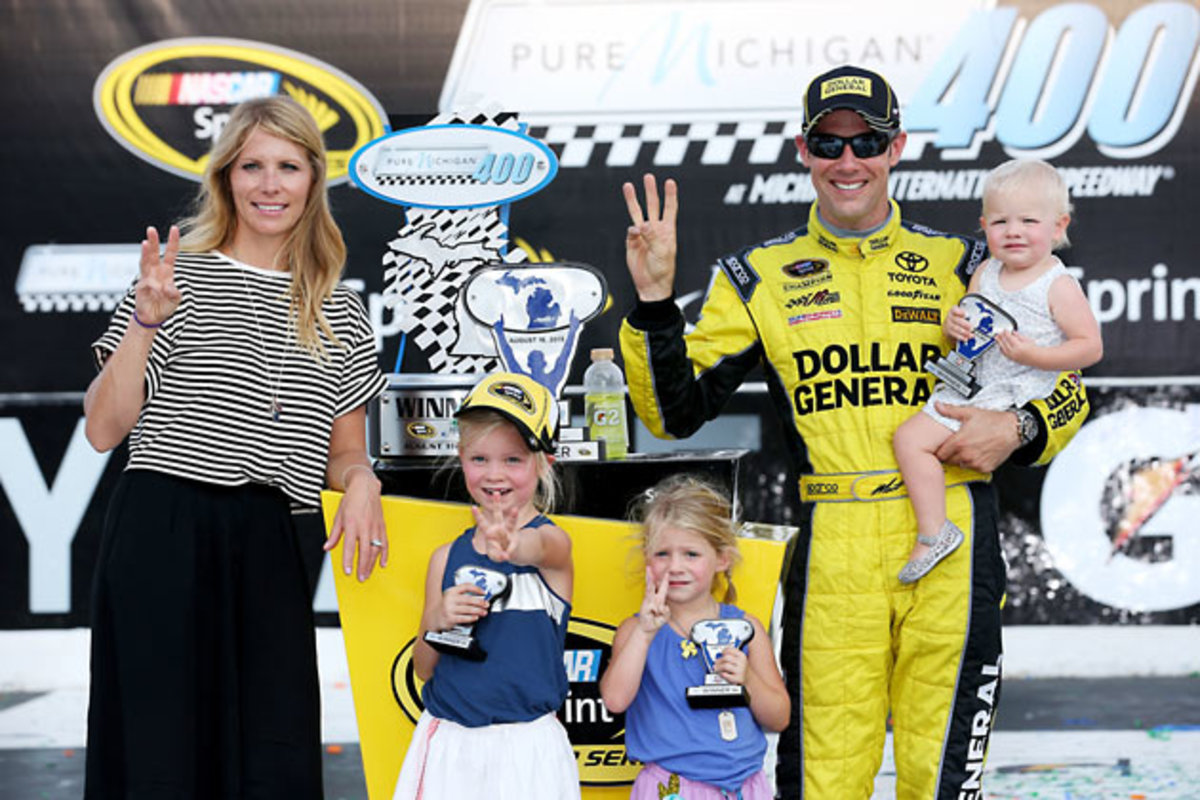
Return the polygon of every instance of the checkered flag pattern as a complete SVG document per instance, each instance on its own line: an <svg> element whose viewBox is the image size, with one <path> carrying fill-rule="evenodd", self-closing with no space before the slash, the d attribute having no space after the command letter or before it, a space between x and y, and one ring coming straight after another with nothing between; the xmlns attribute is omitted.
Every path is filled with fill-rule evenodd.
<svg viewBox="0 0 1200 800"><path fill-rule="evenodd" d="M799 119L785 122L771 121L661 123L627 124L611 123L582 125L568 124L531 125L528 132L531 137L542 141L557 154L560 168L581 168L591 166L628 167L640 164L658 166L680 166L688 163L709 166L752 164L762 165L794 163L798 157L792 141L802 128Z"/></svg>
<svg viewBox="0 0 1200 800"><path fill-rule="evenodd" d="M472 272L486 264L504 261L515 263L524 260L524 251L517 250L505 258L508 242L508 230L499 213L499 206L476 209L407 209L405 222L383 256L385 304L396 309L399 327L426 354L431 371L441 374L486 372L493 369L498 361L494 355L453 355L452 351L461 334L455 312L458 295ZM519 128L515 114L459 113L438 115L428 125L465 124L488 125L513 130Z"/></svg>
<svg viewBox="0 0 1200 800"><path fill-rule="evenodd" d="M125 291L113 293L56 293L36 292L20 293L19 298L25 312L76 312L113 311L124 296Z"/></svg>
<svg viewBox="0 0 1200 800"><path fill-rule="evenodd" d="M375 176L375 183L380 186L412 186L435 185L459 185L478 184L479 182L470 175L388 175L388 176Z"/></svg>

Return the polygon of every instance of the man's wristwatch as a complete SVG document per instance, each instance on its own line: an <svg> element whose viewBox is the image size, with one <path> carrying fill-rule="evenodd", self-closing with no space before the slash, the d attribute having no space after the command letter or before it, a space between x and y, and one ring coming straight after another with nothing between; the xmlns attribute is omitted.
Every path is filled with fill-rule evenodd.
<svg viewBox="0 0 1200 800"><path fill-rule="evenodd" d="M1030 410L1023 408L1013 408L1012 410L1016 415L1018 427L1019 446L1024 447L1037 438L1040 428L1036 415Z"/></svg>

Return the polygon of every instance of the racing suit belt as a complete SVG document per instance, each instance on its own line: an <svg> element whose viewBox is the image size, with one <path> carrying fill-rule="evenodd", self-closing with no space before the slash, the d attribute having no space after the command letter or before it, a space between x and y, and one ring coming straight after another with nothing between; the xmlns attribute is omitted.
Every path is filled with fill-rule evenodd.
<svg viewBox="0 0 1200 800"><path fill-rule="evenodd" d="M799 481L800 495L802 502L818 502L875 501L907 498L907 492L898 470L881 470L855 473L817 474L802 475ZM946 487L972 482L990 481L990 474L958 466L950 465L944 468Z"/></svg>

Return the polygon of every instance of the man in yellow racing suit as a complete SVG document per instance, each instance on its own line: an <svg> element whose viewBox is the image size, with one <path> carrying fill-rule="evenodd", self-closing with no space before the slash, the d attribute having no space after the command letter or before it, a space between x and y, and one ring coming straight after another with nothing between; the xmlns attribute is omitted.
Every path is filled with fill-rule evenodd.
<svg viewBox="0 0 1200 800"><path fill-rule="evenodd" d="M940 454L947 460L947 515L966 533L968 542L919 583L903 586L896 577L908 557L916 524L893 457L892 432L928 399L934 382L922 365L943 353L942 317L962 297L970 274L986 255L982 244L901 221L899 206L887 196L887 177L905 143L893 92L881 76L847 66L814 79L806 95L804 133L796 140L819 197L805 227L720 259L695 329L684 337L684 320L673 300L677 189L667 180L661 211L657 181L645 176L645 214L631 184L623 189L633 223L627 237L627 260L640 301L620 330L631 399L640 418L657 436L683 438L717 415L751 369L761 365L798 471L805 518L787 569L781 657L793 706L793 721L780 738L776 771L779 797L841 800L871 797L891 712L899 798L980 798L984 758L999 696L1001 661L1001 605L1006 582L989 471L1011 455L1020 463L1045 463L1070 439L1086 415L1086 398L1076 375L1064 375L1052 396L1011 412L948 408L965 423Z"/></svg>

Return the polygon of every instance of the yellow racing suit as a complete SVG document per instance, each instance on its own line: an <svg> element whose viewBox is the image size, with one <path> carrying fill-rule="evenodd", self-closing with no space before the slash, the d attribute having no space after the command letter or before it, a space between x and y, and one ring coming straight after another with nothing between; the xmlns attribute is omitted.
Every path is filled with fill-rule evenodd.
<svg viewBox="0 0 1200 800"><path fill-rule="evenodd" d="M988 475L947 467L947 514L967 535L966 543L916 584L904 585L896 578L914 543L917 526L893 457L894 429L929 398L934 381L921 367L946 349L941 319L962 297L971 272L985 257L984 244L904 222L894 201L888 223L867 238L839 238L821 223L813 205L806 227L720 259L695 329L684 337L684 320L673 302L640 303L621 327L621 345L632 402L640 418L656 436L683 438L714 417L752 369L761 365L798 473L805 516L787 568L781 657L792 704L792 722L780 738L776 775L781 797L817 800L868 799L881 762L889 711L893 728L898 798L982 798L981 775L1000 685L1001 613L1006 574L997 531L997 506ZM1043 463L1066 444L1085 418L1087 401L1077 374L1064 374L1052 396L1028 405L1040 420L1040 436L1013 456L1020 463Z"/></svg>

